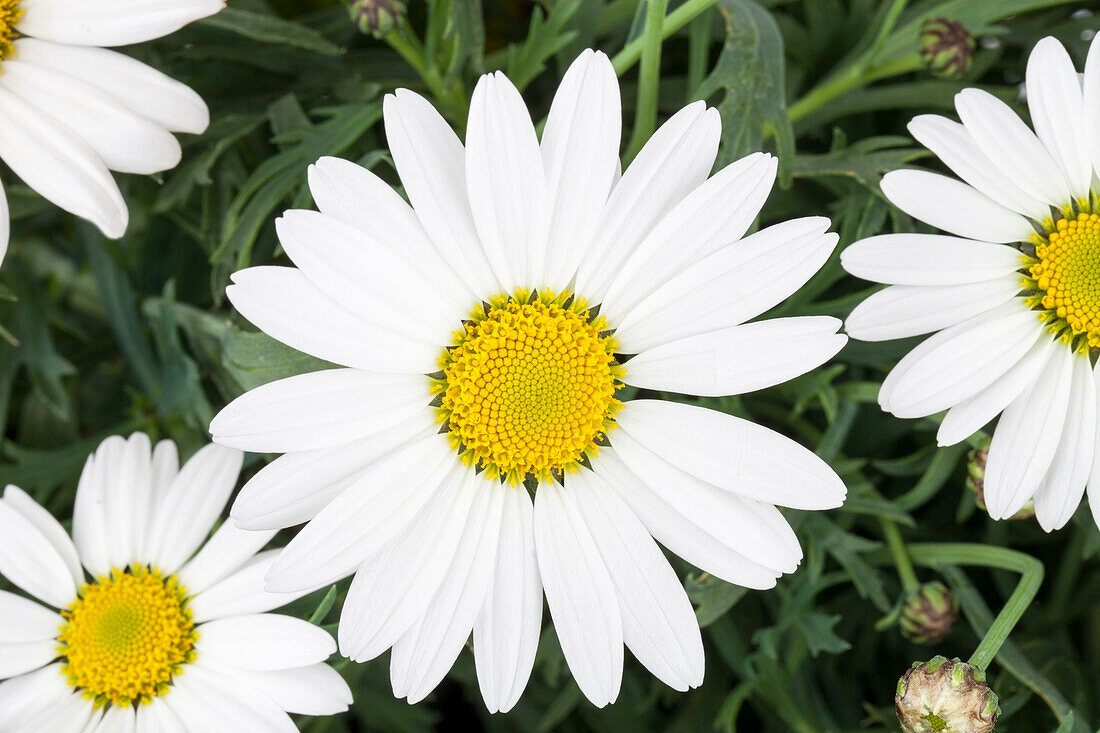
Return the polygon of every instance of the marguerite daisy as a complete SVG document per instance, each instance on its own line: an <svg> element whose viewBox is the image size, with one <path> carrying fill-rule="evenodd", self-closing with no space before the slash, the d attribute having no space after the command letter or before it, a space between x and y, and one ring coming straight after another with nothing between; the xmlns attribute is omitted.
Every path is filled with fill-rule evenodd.
<svg viewBox="0 0 1100 733"><path fill-rule="evenodd" d="M243 531L227 521L203 544L236 483L242 459L240 451L208 444L180 469L174 442L162 440L153 451L147 436L107 438L86 462L77 491L71 539L52 516L19 488L8 486L0 502L0 574L42 603L0 590L0 680L0 733L212 733L216 731L297 731L287 712L324 716L348 709L351 693L339 674L323 662L336 650L330 634L304 620L267 612L302 595L266 593L262 583L277 551L257 552L275 533Z"/></svg>
<svg viewBox="0 0 1100 733"><path fill-rule="evenodd" d="M346 161L324 158L309 170L310 187L321 212L289 211L277 222L280 240L297 267L256 267L236 273L228 296L246 318L286 344L344 366L262 385L231 403L211 424L216 441L246 450L284 453L247 484L231 512L243 528L260 530L309 523L284 550L268 577L268 590L300 592L355 573L342 613L339 636L342 654L361 662L391 648L393 693L418 702L440 682L472 632L481 692L491 712L511 709L527 683L539 638L544 590L567 663L585 696L601 707L617 698L625 644L653 674L680 691L699 685L704 674L701 635L686 593L655 541L719 578L753 588L769 588L802 559L797 539L775 504L809 510L839 506L846 488L826 463L793 440L747 421L693 404L652 399L622 401L624 385L694 395L724 395L760 389L813 369L845 344L836 318L790 318L744 323L782 301L820 268L837 242L824 218L793 220L744 237L774 182L775 160L752 154L708 178L719 144L720 116L700 101L682 110L660 128L619 179L621 114L617 79L607 56L587 50L572 64L554 98L541 143L518 90L501 73L483 76L473 94L465 148L429 102L405 89L385 99L385 132L411 207L375 175Z"/></svg>
<svg viewBox="0 0 1100 733"><path fill-rule="evenodd" d="M110 171L147 175L175 167L181 158L180 146L171 132L202 133L210 120L205 102L191 89L131 57L99 47L133 44L164 36L195 20L219 12L225 0L0 0L0 158L29 186L57 206L94 223L107 237L118 238L124 233L128 220L128 209ZM9 236L9 215L6 197L0 186L0 261L6 252Z"/></svg>
<svg viewBox="0 0 1100 733"><path fill-rule="evenodd" d="M1100 453L1097 449L1097 373L1092 364L1100 344L1100 203L1092 167L1100 167L1100 42L1092 42L1083 87L1068 54L1058 41L1050 37L1038 42L1027 64L1026 87L1034 132L1004 103L980 89L965 89L955 97L961 124L932 114L912 119L908 129L964 181L917 169L891 172L882 179L882 192L901 210L951 235L893 234L870 237L847 248L841 257L846 270L859 277L891 285L860 304L847 320L846 329L855 338L874 341L938 332L904 357L884 381L878 400L884 409L900 417L916 418L947 410L937 436L941 445L957 444L999 415L984 474L984 499L992 518L1005 519L1019 511L1033 497L1037 519L1047 531L1064 526L1079 504L1088 483L1095 518L1100 515Z"/></svg>

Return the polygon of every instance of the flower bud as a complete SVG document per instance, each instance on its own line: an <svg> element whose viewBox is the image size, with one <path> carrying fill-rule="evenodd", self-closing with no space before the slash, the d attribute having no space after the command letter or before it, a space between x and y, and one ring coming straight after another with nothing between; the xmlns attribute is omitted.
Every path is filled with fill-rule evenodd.
<svg viewBox="0 0 1100 733"><path fill-rule="evenodd" d="M967 29L959 22L943 17L927 20L922 26L920 33L920 52L922 61L927 69L934 75L946 78L960 78L969 67L972 60L975 47L974 39Z"/></svg>
<svg viewBox="0 0 1100 733"><path fill-rule="evenodd" d="M347 0L349 15L352 21L362 33L372 35L377 38L384 36L394 29L406 12L406 3L402 0Z"/></svg>
<svg viewBox="0 0 1100 733"><path fill-rule="evenodd" d="M900 624L903 635L912 641L923 644L934 644L943 640L950 631L958 615L958 606L953 593L941 582L931 582L924 584L907 598L901 615Z"/></svg>
<svg viewBox="0 0 1100 733"><path fill-rule="evenodd" d="M990 690L982 671L956 659L949 660L942 656L937 656L927 662L914 664L898 682L895 698L896 713L904 733L956 732L961 733L989 733L993 731L1000 712L997 695Z"/></svg>
<svg viewBox="0 0 1100 733"><path fill-rule="evenodd" d="M989 448L991 441L987 438L982 445L971 451L968 458L967 470L968 474L966 484L969 489L974 492L976 505L984 511L988 511L984 499L984 477ZM1032 518L1035 513L1033 500L1029 500L1026 505L1008 519L1017 520Z"/></svg>

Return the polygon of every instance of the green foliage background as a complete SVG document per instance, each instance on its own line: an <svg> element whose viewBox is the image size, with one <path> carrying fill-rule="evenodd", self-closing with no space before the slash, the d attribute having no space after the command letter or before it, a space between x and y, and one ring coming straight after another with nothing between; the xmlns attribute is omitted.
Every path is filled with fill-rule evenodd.
<svg viewBox="0 0 1100 733"><path fill-rule="evenodd" d="M705 98L720 109L725 127L718 167L756 149L778 151L781 180L759 218L762 225L805 214L831 216L843 246L875 232L917 230L919 225L883 200L876 184L884 171L905 165L940 167L904 133L908 118L925 111L950 113L954 92L979 85L1017 106L1027 51L1045 34L1061 38L1082 68L1090 32L1100 26L1100 5L1079 0L692 0L670 3L656 86L639 90L638 61L646 15L645 0L440 0L410 3L410 21L423 41L421 59L358 32L337 0L230 0L228 10L165 39L127 51L195 87L211 106L213 124L202 136L185 136L183 164L157 177L118 176L132 213L127 237L114 243L6 176L13 217L12 247L0 273L0 422L0 482L22 485L64 522L70 516L77 475L88 452L106 435L140 430L176 440L187 455L207 440L206 425L219 408L248 387L325 365L260 335L230 309L223 294L230 272L251 264L283 262L272 221L284 208L312 206L304 169L321 154L355 159L398 185L380 122L382 94L402 85L423 92L462 130L471 88L479 73L501 68L522 88L536 121L545 115L561 74L580 49L594 46L612 55L621 77L627 133L640 100L655 91L659 121L690 100ZM429 701L413 707L391 698L386 656L369 664L340 666L357 696L350 714L301 723L311 733L375 730L410 733L467 724L495 731L897 731L892 709L895 680L911 663L939 653L967 658L1016 585L1017 574L979 567L990 553L976 549L977 566L958 567L912 543L953 541L1014 548L1040 559L1047 573L1039 594L988 672L1004 711L999 731L1093 731L1100 721L1100 537L1084 506L1066 529L1048 536L1032 521L992 523L964 488L967 446L936 449L936 418L904 422L881 413L874 399L885 372L914 343L850 344L831 365L784 385L745 397L698 401L772 426L812 446L838 470L851 491L843 509L828 513L788 512L806 552L802 568L769 592L745 592L677 563L697 607L707 649L706 682L690 694L676 694L651 678L629 655L619 703L597 711L578 693L547 625L531 683L512 714L486 715L468 651ZM884 544L883 519L900 528L924 580L941 579L959 593L965 613L947 640L932 648L903 640L892 618L902 589ZM962 80L937 79L923 70L916 52L921 21L941 15L960 20L981 40L971 69ZM773 314L845 314L870 291L843 273L835 257L807 286ZM347 581L295 604L291 611L333 625ZM251 455L245 468L254 472L265 458Z"/></svg>

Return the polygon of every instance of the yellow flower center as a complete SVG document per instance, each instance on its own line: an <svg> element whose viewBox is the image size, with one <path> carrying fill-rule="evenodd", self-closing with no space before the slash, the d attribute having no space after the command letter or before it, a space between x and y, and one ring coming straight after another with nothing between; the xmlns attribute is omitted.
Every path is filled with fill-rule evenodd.
<svg viewBox="0 0 1100 733"><path fill-rule="evenodd" d="M1075 215L1071 212L1069 216L1051 224L1046 237L1037 237L1035 243L1035 258L1025 258L1029 273L1024 286L1035 293L1028 300L1030 306L1041 311L1044 319L1053 331L1060 334L1066 342L1076 342L1079 348L1100 348L1100 213L1081 212Z"/></svg>
<svg viewBox="0 0 1100 733"><path fill-rule="evenodd" d="M615 358L616 341L609 335L606 320L591 313L585 301L567 292L534 294L521 290L511 297L497 296L486 305L479 305L440 361L443 374L433 387L440 400L439 410L456 450L468 464L480 468L488 478L502 477L516 485L529 476L543 480L567 470L573 472L585 457L595 455L599 442L614 425L614 416L622 404L615 398L624 371Z"/></svg>
<svg viewBox="0 0 1100 733"><path fill-rule="evenodd" d="M185 663L193 661L197 637L184 590L174 575L166 578L144 566L129 571L114 570L110 576L82 586L77 599L61 615L67 620L59 637L59 654L65 657L64 672L72 686L81 690L98 704L128 705L135 701L144 702L167 691L169 682Z"/></svg>
<svg viewBox="0 0 1100 733"><path fill-rule="evenodd" d="M0 0L0 59L5 59L15 55L14 42L19 35L15 26L23 14L23 9L19 7L19 0Z"/></svg>

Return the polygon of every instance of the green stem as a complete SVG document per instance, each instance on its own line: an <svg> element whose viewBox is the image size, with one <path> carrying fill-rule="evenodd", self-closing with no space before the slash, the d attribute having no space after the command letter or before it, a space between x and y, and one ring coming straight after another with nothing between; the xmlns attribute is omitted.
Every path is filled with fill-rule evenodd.
<svg viewBox="0 0 1100 733"><path fill-rule="evenodd" d="M920 585L907 549L896 524L890 519L880 517L879 521L889 550L893 558L904 590L910 592L917 590Z"/></svg>
<svg viewBox="0 0 1100 733"><path fill-rule="evenodd" d="M662 38L662 29L668 0L647 0L646 17L642 39L643 43L639 75L638 94L633 132L625 155L624 166L630 162L648 139L654 130L656 121Z"/></svg>
<svg viewBox="0 0 1100 733"><path fill-rule="evenodd" d="M990 664L1018 621L1034 599L1043 579L1044 567L1039 560L1022 552L1002 547L961 543L924 543L910 545L908 549L915 562L937 568L944 565L963 565L987 567L1007 570L1021 574L1018 585L969 660L970 665L984 670Z"/></svg>
<svg viewBox="0 0 1100 733"><path fill-rule="evenodd" d="M699 16L692 21L689 28L689 39L688 68L686 78L686 88L687 102L695 101L695 94L705 77L709 54L713 20L712 16Z"/></svg>
<svg viewBox="0 0 1100 733"><path fill-rule="evenodd" d="M385 36L384 40L416 70L432 95L439 101L451 120L460 126L464 126L466 117L467 107L466 94L460 79L444 89L444 80L434 62L425 56L422 45L407 20L403 20L400 26Z"/></svg>
<svg viewBox="0 0 1100 733"><path fill-rule="evenodd" d="M662 40L679 30L694 18L714 5L717 0L688 0L663 19L661 35ZM645 35L630 42L611 60L616 73L620 76L632 67L640 58L645 40Z"/></svg>

